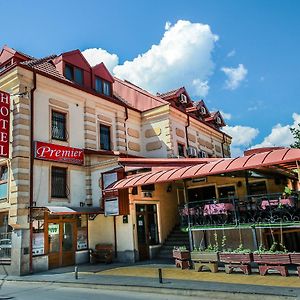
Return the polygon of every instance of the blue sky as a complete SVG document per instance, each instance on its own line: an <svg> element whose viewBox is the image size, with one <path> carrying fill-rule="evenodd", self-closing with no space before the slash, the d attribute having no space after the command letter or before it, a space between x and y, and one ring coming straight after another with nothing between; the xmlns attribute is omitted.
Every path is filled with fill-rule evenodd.
<svg viewBox="0 0 300 300"><path fill-rule="evenodd" d="M117 76L129 79L154 92L161 92L184 85L195 100L203 98L211 110L218 109L224 112L229 126L226 131L234 136L233 149L236 155L249 146L289 145L292 141L288 128L300 122L300 89L298 73L300 69L300 1L249 1L212 1L167 1L60 1L54 0L50 2L29 0L25 1L0 1L1 19L0 42L37 57L63 52L74 49L86 50L92 48L101 48L109 53L94 52L98 60L104 60Z"/></svg>

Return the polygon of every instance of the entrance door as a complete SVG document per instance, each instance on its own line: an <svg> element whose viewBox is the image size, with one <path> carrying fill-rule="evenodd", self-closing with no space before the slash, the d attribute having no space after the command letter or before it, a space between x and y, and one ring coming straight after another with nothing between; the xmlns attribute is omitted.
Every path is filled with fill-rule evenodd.
<svg viewBox="0 0 300 300"><path fill-rule="evenodd" d="M49 269L64 266L72 265L75 261L75 244L74 240L75 224L74 222L54 222L52 223L48 223L48 234L49 252L48 259Z"/></svg>
<svg viewBox="0 0 300 300"><path fill-rule="evenodd" d="M148 205L140 204L136 204L136 211L137 233L138 240L139 260L145 260L149 259L149 246L158 244L159 242L158 232L157 215L156 204L146 204Z"/></svg>

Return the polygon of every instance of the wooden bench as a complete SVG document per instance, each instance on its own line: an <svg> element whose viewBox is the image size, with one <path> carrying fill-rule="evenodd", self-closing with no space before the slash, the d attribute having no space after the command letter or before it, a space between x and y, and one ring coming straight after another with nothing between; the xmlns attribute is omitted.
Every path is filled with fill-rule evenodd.
<svg viewBox="0 0 300 300"><path fill-rule="evenodd" d="M107 264L110 263L112 263L113 255L113 245L111 244L96 244L95 249L90 249L90 262L92 263L103 262Z"/></svg>

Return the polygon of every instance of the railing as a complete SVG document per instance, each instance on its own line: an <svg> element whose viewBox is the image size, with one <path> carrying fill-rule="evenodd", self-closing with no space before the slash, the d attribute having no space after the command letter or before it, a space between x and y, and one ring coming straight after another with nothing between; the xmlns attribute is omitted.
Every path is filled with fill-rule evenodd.
<svg viewBox="0 0 300 300"><path fill-rule="evenodd" d="M8 233L0 233L0 261L7 261L11 259L11 234L10 232Z"/></svg>
<svg viewBox="0 0 300 300"><path fill-rule="evenodd" d="M179 212L182 227L192 226L198 226L202 227L211 226L235 226L245 224L251 225L274 224L284 224L298 222L300 223L300 208L299 193L295 193L288 197L282 198L280 193L274 194L266 194L245 196L245 197L239 199L234 197L204 200L205 201L190 202L184 206L179 208Z"/></svg>

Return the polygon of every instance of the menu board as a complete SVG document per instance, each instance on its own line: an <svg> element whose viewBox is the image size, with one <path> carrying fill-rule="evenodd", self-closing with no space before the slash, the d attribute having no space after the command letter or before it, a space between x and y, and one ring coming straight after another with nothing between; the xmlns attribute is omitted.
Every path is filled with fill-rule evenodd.
<svg viewBox="0 0 300 300"><path fill-rule="evenodd" d="M105 216L114 216L119 215L119 201L118 197L113 198L107 199L105 201Z"/></svg>
<svg viewBox="0 0 300 300"><path fill-rule="evenodd" d="M41 233L33 233L32 250L32 254L35 255L40 255L44 254L44 232L39 232Z"/></svg>

